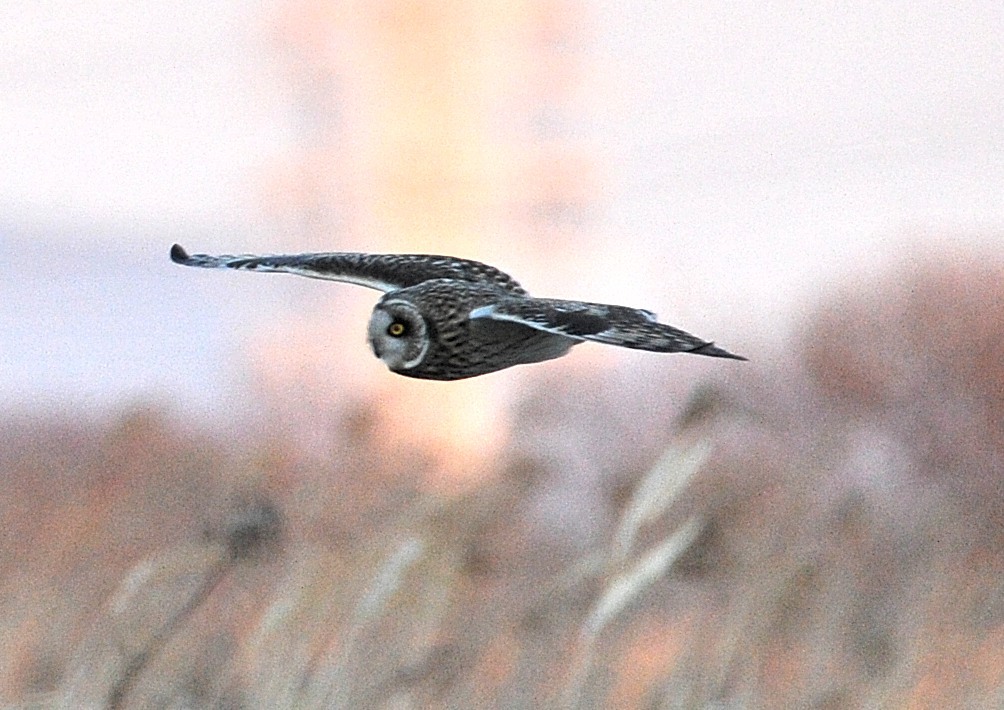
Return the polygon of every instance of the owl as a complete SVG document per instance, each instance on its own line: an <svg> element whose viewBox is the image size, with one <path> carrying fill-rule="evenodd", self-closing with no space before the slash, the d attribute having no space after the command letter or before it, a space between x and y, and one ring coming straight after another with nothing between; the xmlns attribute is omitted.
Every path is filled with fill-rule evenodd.
<svg viewBox="0 0 1004 710"><path fill-rule="evenodd" d="M531 297L512 277L496 268L476 261L445 256L404 254L374 254L341 252L259 256L189 254L177 243L170 250L171 261L187 266L290 273L314 278L352 283L385 292L375 306L368 325L368 341L375 355L393 372L410 377L435 380L457 380L486 374L521 364L534 363L561 357L578 343L591 341L656 352L682 352L739 360L743 358L674 327L658 322L654 312L616 305Z"/></svg>

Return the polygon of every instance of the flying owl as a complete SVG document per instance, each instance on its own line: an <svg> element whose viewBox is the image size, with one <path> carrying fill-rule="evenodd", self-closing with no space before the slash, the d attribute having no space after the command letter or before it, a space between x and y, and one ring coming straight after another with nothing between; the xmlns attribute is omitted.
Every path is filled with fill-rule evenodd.
<svg viewBox="0 0 1004 710"><path fill-rule="evenodd" d="M169 254L173 262L188 266L291 273L314 278L357 284L385 292L374 308L368 327L368 340L375 355L393 372L410 377L437 380L455 380L486 374L517 365L544 361L566 355L573 346L586 340L657 352L682 352L740 360L746 359L666 324L659 323L654 312L627 307L575 301L531 297L512 277L487 264L448 256L335 252L261 256L189 254L176 243Z"/></svg>

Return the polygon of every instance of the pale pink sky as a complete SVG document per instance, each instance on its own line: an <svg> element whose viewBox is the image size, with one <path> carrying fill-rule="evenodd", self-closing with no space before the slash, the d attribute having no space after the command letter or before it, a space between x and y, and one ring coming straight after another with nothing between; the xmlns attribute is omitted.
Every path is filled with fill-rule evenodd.
<svg viewBox="0 0 1004 710"><path fill-rule="evenodd" d="M998 0L877 2L584 2L581 20L589 64L570 131L594 147L602 184L594 231L600 235L597 274L583 274L589 292L563 295L649 306L714 332L725 326L747 329L746 342L774 336L820 285L855 271L870 270L904 245L935 239L994 243L1004 239L1004 7ZM88 240L130 235L127 251L161 255L175 239L200 250L270 250L272 226L257 205L260 174L269 161L291 149L302 127L268 23L278 4L243 1L151 3L7 1L0 10L0 242L28 238L71 252ZM16 343L6 344L27 359L38 355ZM637 256L619 264L613 257L626 248ZM536 276L534 290L557 294Z"/></svg>

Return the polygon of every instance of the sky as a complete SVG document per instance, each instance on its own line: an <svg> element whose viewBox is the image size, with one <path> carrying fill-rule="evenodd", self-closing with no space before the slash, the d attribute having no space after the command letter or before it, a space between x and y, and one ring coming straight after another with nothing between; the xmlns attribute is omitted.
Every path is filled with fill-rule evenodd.
<svg viewBox="0 0 1004 710"><path fill-rule="evenodd" d="M590 292L566 294L654 307L718 333L727 330L744 347L775 343L825 286L933 243L999 245L1004 233L1004 5L994 0L956 2L634 2L629 4L595 1L576 4L566 20L578 25L571 51L585 58L562 133L589 149L600 178L592 226L596 262L584 280ZM264 175L276 159L296 149L306 129L289 81L290 59L275 32L276 19L295 2L78 2L71 5L12 0L0 5L0 247L17 250L4 264L1 347L7 354L0 376L0 402L126 399L156 391L200 406L240 380L230 361L251 328L234 325L312 297L306 286L262 286L255 305L230 290L236 282L189 281L165 259L173 240L212 251L269 249L275 224L260 205ZM551 294L571 281L555 274Z"/></svg>
<svg viewBox="0 0 1004 710"><path fill-rule="evenodd" d="M84 2L68 5L15 0L0 7L0 82L5 98L0 107L0 134L5 145L0 154L0 201L8 220L21 223L136 227L147 231L176 222L214 228L247 222L254 170L270 153L281 149L290 129L275 76L269 73L267 34L262 4L247 2ZM73 235L50 231L51 239Z"/></svg>

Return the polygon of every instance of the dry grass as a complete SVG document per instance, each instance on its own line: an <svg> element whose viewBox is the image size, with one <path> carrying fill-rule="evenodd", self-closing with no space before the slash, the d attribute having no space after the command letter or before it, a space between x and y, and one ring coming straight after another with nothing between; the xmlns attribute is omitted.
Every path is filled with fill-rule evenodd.
<svg viewBox="0 0 1004 710"><path fill-rule="evenodd" d="M997 707L1004 703L1004 567L1001 482L1004 478L1004 270L987 262L960 260L903 272L831 300L804 330L797 360L754 363L733 381L697 392L681 414L680 385L649 372L645 388L626 380L544 382L524 400L510 449L492 479L456 500L424 494L413 479L368 462L367 402L345 415L329 456L303 456L277 428L249 443L227 444L153 408L136 408L109 420L78 421L69 416L7 421L0 461L4 477L0 654L0 700L12 707L404 708ZM581 475L557 454L569 445L588 466ZM651 387L665 390L659 406L651 407ZM556 509L575 525L554 525Z"/></svg>

